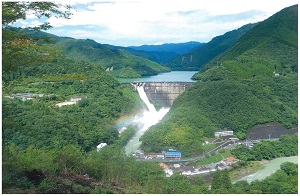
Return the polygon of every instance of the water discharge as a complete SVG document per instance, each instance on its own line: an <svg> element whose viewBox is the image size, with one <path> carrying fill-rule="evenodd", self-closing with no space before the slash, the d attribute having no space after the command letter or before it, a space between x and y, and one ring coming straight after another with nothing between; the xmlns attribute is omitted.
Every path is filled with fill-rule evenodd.
<svg viewBox="0 0 300 196"><path fill-rule="evenodd" d="M151 104L144 90L143 86L138 86L137 89L138 93L140 97L147 106L150 113L154 113L152 114L156 113L156 110L153 104Z"/></svg>
<svg viewBox="0 0 300 196"><path fill-rule="evenodd" d="M137 124L137 129L138 129L136 133L129 141L125 147L126 154L130 155L139 149L141 143L138 139L147 131L149 127L156 124L166 115L169 110L169 108L163 108L158 111L157 112L153 104L151 104L144 90L143 86L138 86L137 89L138 92L140 97L148 107L148 111L144 111L142 115L138 116L135 117L133 121L128 124Z"/></svg>

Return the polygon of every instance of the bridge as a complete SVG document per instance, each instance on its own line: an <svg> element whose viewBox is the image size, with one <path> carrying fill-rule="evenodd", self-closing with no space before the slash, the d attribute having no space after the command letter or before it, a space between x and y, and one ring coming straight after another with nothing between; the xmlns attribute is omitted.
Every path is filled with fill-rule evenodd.
<svg viewBox="0 0 300 196"><path fill-rule="evenodd" d="M164 107L168 107L172 106L173 103L176 98L181 94L190 86L195 82L131 82L132 87L136 90L137 86L143 86L146 94L149 100L153 103L158 103L162 106Z"/></svg>

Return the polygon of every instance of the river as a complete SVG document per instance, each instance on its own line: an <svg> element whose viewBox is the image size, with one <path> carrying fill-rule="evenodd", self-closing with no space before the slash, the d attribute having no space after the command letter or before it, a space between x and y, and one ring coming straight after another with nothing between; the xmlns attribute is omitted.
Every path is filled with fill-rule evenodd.
<svg viewBox="0 0 300 196"><path fill-rule="evenodd" d="M260 180L264 179L268 176L280 169L280 165L285 162L299 163L298 162L298 156L293 156L291 157L282 157L274 159L264 165L264 168L260 170L255 173L241 178L234 182L233 183L237 182L238 181L245 180L249 182L249 183L255 180Z"/></svg>
<svg viewBox="0 0 300 196"><path fill-rule="evenodd" d="M117 125L119 130L125 130L128 125L134 125L137 129L136 133L128 142L125 147L126 154L130 155L139 149L141 143L139 140L142 135L147 131L149 127L156 124L166 115L170 108L162 108L158 111L156 111L153 105L149 101L144 91L143 87L137 89L141 99L144 101L148 108L149 109L143 112L132 117L120 120ZM191 78L197 71L173 71L166 73L162 73L155 76L144 77L140 78L126 79L118 79L121 83L136 82L195 82Z"/></svg>

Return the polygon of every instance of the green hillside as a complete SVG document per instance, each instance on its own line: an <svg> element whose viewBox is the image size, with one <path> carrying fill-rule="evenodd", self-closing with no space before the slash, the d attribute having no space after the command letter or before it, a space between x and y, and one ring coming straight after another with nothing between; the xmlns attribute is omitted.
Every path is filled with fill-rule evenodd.
<svg viewBox="0 0 300 196"><path fill-rule="evenodd" d="M238 29L231 31L228 32L223 35L218 36L214 38L209 42L198 47L184 54L180 55L172 60L166 63L165 65L173 70L193 70L197 71L203 66L215 57L225 51L236 43L242 35L243 35L248 31L256 25L254 24L248 24Z"/></svg>
<svg viewBox="0 0 300 196"><path fill-rule="evenodd" d="M159 73L166 72L170 71L170 69L148 59L136 56L133 54L119 47L103 44L98 43L93 40L89 39L77 39L66 37L61 37L50 34L45 32L37 31L30 31L23 29L15 29L15 31L20 31L34 37L38 38L42 38L54 43L56 47L62 50L63 54L72 59L81 61L81 60L95 64L99 66L104 69L110 69L110 74L116 77L125 78L137 78L143 76L147 76L156 75Z"/></svg>
<svg viewBox="0 0 300 196"><path fill-rule="evenodd" d="M200 77L196 76L193 79L200 79L203 72L208 69L216 65L222 65L226 70L236 74L240 78L248 78L255 77L256 74L261 75L270 76L274 75L273 72L283 75L290 73L297 72L298 60L298 7L294 6L285 9L255 26L252 31L250 31L243 36L241 38L234 46L221 55L214 59L201 69Z"/></svg>
<svg viewBox="0 0 300 196"><path fill-rule="evenodd" d="M298 51L297 47L298 11L297 13L298 6L292 6L281 11L252 28L249 32L245 33L237 43L223 54L212 61L204 67L202 72L198 73L194 78L200 80L176 99L170 111L161 123L153 127L143 135L142 140L143 149L147 151L160 151L164 149L173 148L178 149L188 156L193 154L197 154L202 148L202 143L206 137L213 137L213 132L222 129L233 129L237 137L244 138L247 130L255 125L270 122L276 121L289 128L298 123L297 83ZM274 75L274 71L280 75Z"/></svg>
<svg viewBox="0 0 300 196"><path fill-rule="evenodd" d="M55 44L62 49L67 56L74 59L88 61L99 65L106 70L107 68L112 69L111 73L116 77L127 78L135 78L143 76L157 75L158 73L171 71L169 69L157 63L141 57L138 57L125 50L119 49L116 47L108 45L103 45L89 39L84 40L78 39L62 39Z"/></svg>
<svg viewBox="0 0 300 196"><path fill-rule="evenodd" d="M121 85L118 81L108 74L101 68L93 64L82 61L77 61L61 56L57 56L53 60L41 61L19 70L3 74L4 81L2 91L3 95L2 100L3 121L2 138L5 145L15 145L24 149L32 145L38 148L43 148L47 149L60 148L68 144L79 145L84 151L89 151L95 148L99 143L104 142L114 144L118 138L118 131L114 124L118 117L134 113L144 107L138 96L128 85ZM86 97L74 105L58 107L56 105L77 96L81 96ZM23 101L22 96L19 98L9 98L19 93L27 93L31 94L27 101Z"/></svg>

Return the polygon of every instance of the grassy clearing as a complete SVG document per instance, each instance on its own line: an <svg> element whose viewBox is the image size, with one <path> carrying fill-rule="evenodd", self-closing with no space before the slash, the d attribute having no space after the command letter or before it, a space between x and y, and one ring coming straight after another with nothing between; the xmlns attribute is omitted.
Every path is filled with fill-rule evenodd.
<svg viewBox="0 0 300 196"><path fill-rule="evenodd" d="M216 147L216 144L205 144L207 145L203 145L203 150L206 151L210 150Z"/></svg>
<svg viewBox="0 0 300 196"><path fill-rule="evenodd" d="M200 166L205 165L212 163L221 161L222 160L231 156L232 156L230 152L231 151L227 151L213 155L209 157L207 157L198 161L197 163L196 161L196 166Z"/></svg>

